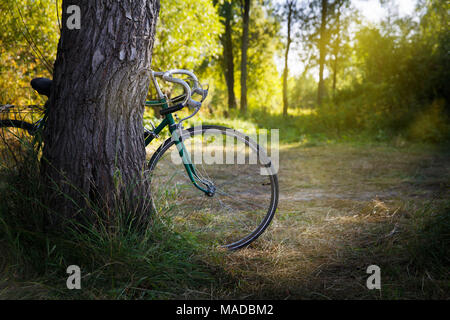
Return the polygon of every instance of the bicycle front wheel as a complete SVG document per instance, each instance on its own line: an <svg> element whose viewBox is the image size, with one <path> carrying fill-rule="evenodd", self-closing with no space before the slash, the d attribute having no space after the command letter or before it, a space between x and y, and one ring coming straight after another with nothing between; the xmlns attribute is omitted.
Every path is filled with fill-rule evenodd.
<svg viewBox="0 0 450 320"><path fill-rule="evenodd" d="M235 130L219 126L203 126L199 128L191 128L182 132L181 137L191 162L195 165L196 181L206 181L213 186L214 193L209 195L195 187L190 179L175 143L172 139L167 139L154 154L150 162L152 200L156 213L168 217L177 231L188 231L197 233L202 241L232 249L237 249L247 246L261 235L269 225L277 208L279 188L277 176L265 151L255 142L247 136Z"/></svg>

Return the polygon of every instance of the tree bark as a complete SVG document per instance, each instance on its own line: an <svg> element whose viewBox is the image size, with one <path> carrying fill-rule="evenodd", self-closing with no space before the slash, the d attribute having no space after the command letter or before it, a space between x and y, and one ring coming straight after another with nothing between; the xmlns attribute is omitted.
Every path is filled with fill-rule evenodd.
<svg viewBox="0 0 450 320"><path fill-rule="evenodd" d="M318 105L321 105L323 100L325 90L324 85L324 81L323 77L325 61L326 53L326 28L327 20L328 0L321 0L321 24L320 28L319 51L319 73L318 96Z"/></svg>
<svg viewBox="0 0 450 320"><path fill-rule="evenodd" d="M232 30L232 5L230 1L225 1L222 6L222 11L225 18L224 24L225 26L225 32L222 38L223 51L224 67L224 71L225 79L227 87L228 99L228 109L236 109L237 104L234 89L234 58L233 53Z"/></svg>
<svg viewBox="0 0 450 320"><path fill-rule="evenodd" d="M44 180L55 187L50 195L50 204L59 215L49 222L58 224L75 217L78 209L98 204L110 214L119 199L126 198L138 206L147 195L148 188L142 176L145 165L145 149L143 139L143 120L144 104L149 84L149 76L156 23L159 11L159 0L114 1L110 0L64 0L62 6L65 14L69 5L78 5L81 10L81 29L70 30L66 26L68 15L63 15L61 36L54 68L52 92L48 102L48 117L45 128L42 173Z"/></svg>
<svg viewBox="0 0 450 320"><path fill-rule="evenodd" d="M240 109L242 114L246 114L247 110L247 60L248 46L249 36L250 4L250 0L241 0L241 8L243 19L243 27L241 47L241 94Z"/></svg>

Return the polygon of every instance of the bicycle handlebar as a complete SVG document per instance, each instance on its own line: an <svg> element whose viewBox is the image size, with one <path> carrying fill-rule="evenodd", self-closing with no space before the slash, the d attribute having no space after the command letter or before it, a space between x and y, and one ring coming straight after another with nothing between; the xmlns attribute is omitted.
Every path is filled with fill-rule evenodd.
<svg viewBox="0 0 450 320"><path fill-rule="evenodd" d="M183 107L187 105L196 109L201 107L201 103L206 97L208 93L208 90L205 90L199 87L199 83L198 79L195 74L190 71L182 69L174 69L164 72L156 72L152 71L153 79L156 77L162 78L165 81L175 83L181 85L184 89L186 97L182 103ZM192 89L187 82L181 79L172 77L175 74L184 74L189 76L194 82L194 86ZM198 101L191 99L192 93L196 93L202 96L202 100ZM156 81L154 81L157 90L160 98L164 97Z"/></svg>

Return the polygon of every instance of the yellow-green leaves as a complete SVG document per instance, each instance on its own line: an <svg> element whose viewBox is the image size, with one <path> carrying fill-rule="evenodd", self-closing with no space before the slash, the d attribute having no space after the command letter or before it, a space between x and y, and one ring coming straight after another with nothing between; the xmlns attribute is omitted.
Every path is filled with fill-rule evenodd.
<svg viewBox="0 0 450 320"><path fill-rule="evenodd" d="M157 32L152 65L155 70L166 70L174 68L179 68L194 69L199 67L202 62L218 55L220 51L220 47L218 38L222 31L222 28L217 11L210 0L161 0L161 6L160 15L157 26Z"/></svg>

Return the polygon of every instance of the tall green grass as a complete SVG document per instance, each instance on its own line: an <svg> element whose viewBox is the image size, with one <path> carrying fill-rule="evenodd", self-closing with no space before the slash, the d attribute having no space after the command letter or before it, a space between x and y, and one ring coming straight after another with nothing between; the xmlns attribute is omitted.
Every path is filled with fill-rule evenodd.
<svg viewBox="0 0 450 320"><path fill-rule="evenodd" d="M245 132L252 132L262 129L280 129L280 141L287 143L300 143L306 140L315 143L334 141L345 142L388 142L397 138L416 143L447 143L450 139L450 133L449 116L444 107L446 101L436 100L428 105L415 106L420 112L406 112L399 106L393 107L391 111L377 111L376 106L382 102L375 99L375 103L364 95L351 99L345 99L341 101L325 101L322 106L316 106L311 109L290 109L287 117L271 109L251 108L247 115L243 116L237 112L229 112L227 118L219 109L209 113L205 107L199 115L186 122L185 127L189 127L193 125L208 124L224 125ZM150 108L145 117L147 121L152 118L156 124L159 120L155 117L153 112ZM188 110L184 110L179 113L181 118L188 114Z"/></svg>
<svg viewBox="0 0 450 320"><path fill-rule="evenodd" d="M170 222L156 215L144 222L136 223L132 212L126 210L127 206L118 204L107 222L103 218L104 214L92 204L90 212L80 212L79 215L93 215L94 219L81 222L71 222L64 231L46 230L46 217L49 213L58 214L45 205L44 199L46 188L40 181L38 151L31 144L23 148L24 156L13 166L3 166L0 171L0 298L65 299L167 299L187 296L187 292L200 291L210 287L214 282L213 271L204 258L205 252L211 255L211 251L203 247L194 234L188 233L178 233L172 230ZM67 277L66 268L71 265L78 265L81 269L81 290L68 290L66 284ZM4 148L0 152L8 152Z"/></svg>

